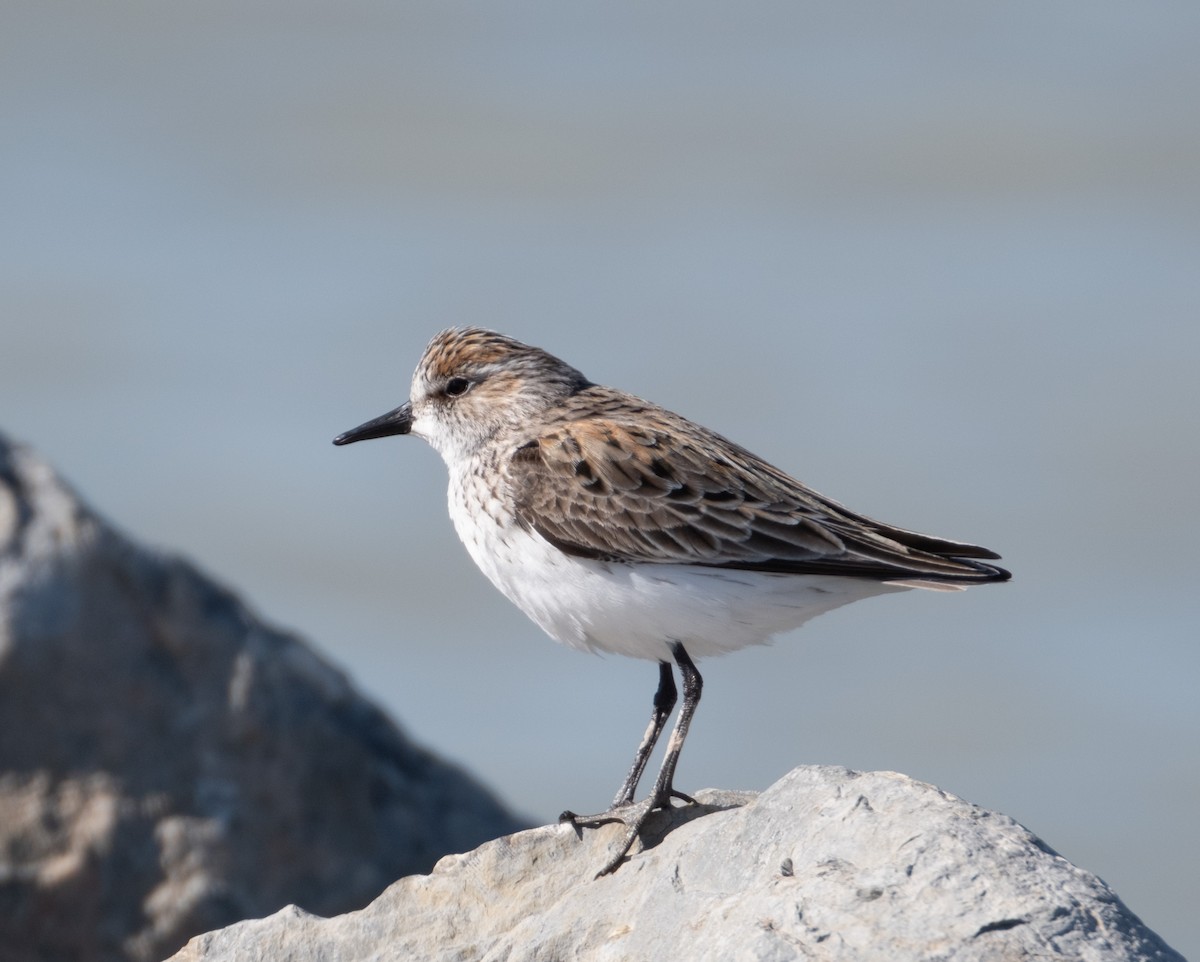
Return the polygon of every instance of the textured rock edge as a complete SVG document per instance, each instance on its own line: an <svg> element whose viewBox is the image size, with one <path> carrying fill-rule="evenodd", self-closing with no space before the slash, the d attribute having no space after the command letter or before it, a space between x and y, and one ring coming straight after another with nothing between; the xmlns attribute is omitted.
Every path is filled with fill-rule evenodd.
<svg viewBox="0 0 1200 962"><path fill-rule="evenodd" d="M988 960L1036 958L1183 960L1136 917L1100 879L1068 862L1014 821L894 772L858 773L831 767L801 767L759 795L708 790L697 794L698 806L662 813L641 850L610 877L592 878L620 831L616 826L578 835L568 826L548 826L497 839L467 854L444 857L430 875L403 878L359 912L324 920L291 907L263 920L247 922L193 939L171 962L243 959L338 960L636 958L854 959L858 958Z"/></svg>

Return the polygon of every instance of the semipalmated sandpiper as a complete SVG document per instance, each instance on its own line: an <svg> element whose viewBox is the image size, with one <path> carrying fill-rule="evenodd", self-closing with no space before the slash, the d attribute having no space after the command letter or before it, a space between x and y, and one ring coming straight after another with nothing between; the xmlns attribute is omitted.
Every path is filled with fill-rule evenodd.
<svg viewBox="0 0 1200 962"><path fill-rule="evenodd" d="M651 721L610 810L594 816L563 815L578 827L619 821L627 825L621 846L599 873L611 872L622 862L651 812L687 797L673 789L673 772L703 685L693 660L759 644L824 612L869 596L916 587L949 590L1010 578L991 550L884 525L826 498L736 444L699 425L635 396L590 382L582 373L547 352L494 332L472 328L446 330L433 338L415 370L408 402L335 438L334 444L412 433L425 439L442 455L449 472L449 511L459 537L488 579L553 638L572 647L655 660L660 672ZM654 788L646 800L634 804L636 786L677 699L672 661L682 674L683 700Z"/></svg>

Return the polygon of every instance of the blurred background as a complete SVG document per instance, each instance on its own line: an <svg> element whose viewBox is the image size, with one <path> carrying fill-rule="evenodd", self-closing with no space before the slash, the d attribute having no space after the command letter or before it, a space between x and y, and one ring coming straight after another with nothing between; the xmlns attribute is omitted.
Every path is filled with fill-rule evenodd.
<svg viewBox="0 0 1200 962"><path fill-rule="evenodd" d="M310 2L5 4L0 44L0 429L39 448L100 511L135 538L187 555L243 593L263 616L303 633L426 744L472 770L531 819L607 805L647 720L657 672L649 663L581 655L552 644L475 571L446 518L444 467L422 442L403 438L335 450L332 436L405 400L411 371L430 335L451 324L484 324L551 350L596 379L646 396L721 431L850 507L890 522L999 549L1016 580L954 596L912 591L839 610L768 647L701 664L708 685L679 772L679 787L764 788L801 762L901 771L1016 818L1077 864L1099 874L1177 950L1196 954L1200 706L1196 540L1200 409L1200 6L1187 3L841 4Z"/></svg>

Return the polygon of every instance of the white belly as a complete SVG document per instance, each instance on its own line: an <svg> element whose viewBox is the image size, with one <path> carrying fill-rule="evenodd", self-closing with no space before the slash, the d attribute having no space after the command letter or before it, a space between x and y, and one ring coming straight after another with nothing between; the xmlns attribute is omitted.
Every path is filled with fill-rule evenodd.
<svg viewBox="0 0 1200 962"><path fill-rule="evenodd" d="M451 484L450 511L456 530L477 565L496 587L554 639L577 649L610 652L639 658L670 661L670 643L679 641L693 658L722 654L768 641L774 634L797 627L814 616L860 599L906 588L870 580L835 576L787 575L674 564L629 564L601 562L567 556L536 534L508 520L496 500L469 512Z"/></svg>

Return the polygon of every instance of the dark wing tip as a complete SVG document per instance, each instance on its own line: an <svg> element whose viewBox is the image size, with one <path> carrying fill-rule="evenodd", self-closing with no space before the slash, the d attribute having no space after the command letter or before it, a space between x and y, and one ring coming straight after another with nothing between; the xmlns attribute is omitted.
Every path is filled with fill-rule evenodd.
<svg viewBox="0 0 1200 962"><path fill-rule="evenodd" d="M973 567L976 567L982 572L986 573L986 577L980 579L986 582L994 582L998 583L1010 581L1012 577L1011 572L998 566L976 563ZM989 557L998 559L1001 556L991 553Z"/></svg>
<svg viewBox="0 0 1200 962"><path fill-rule="evenodd" d="M1012 575L1007 569L977 560L976 556L965 557L954 555L945 555L944 560L960 565L965 569L955 572L915 572L911 575L914 579L966 586L985 583L1002 583L1011 580ZM998 555L990 554L988 556L998 558Z"/></svg>

